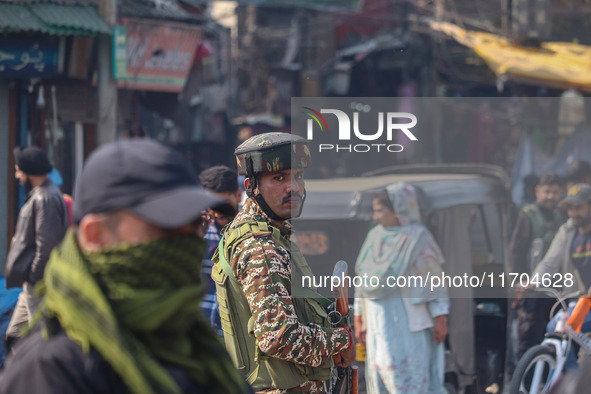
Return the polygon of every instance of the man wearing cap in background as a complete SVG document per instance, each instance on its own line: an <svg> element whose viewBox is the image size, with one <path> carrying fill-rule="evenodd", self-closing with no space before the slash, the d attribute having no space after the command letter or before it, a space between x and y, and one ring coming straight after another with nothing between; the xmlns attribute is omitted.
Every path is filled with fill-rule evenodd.
<svg viewBox="0 0 591 394"><path fill-rule="evenodd" d="M74 221L76 226L53 252L47 265L41 293L44 298L38 318L29 334L18 343L0 375L0 392L5 393L121 393L241 393L250 391L237 372L214 331L200 314L199 298L203 293L200 270L205 245L196 232L202 211L220 202L200 188L192 170L179 154L161 144L147 140L128 140L104 145L90 156L77 182L74 204Z"/></svg>
<svg viewBox="0 0 591 394"><path fill-rule="evenodd" d="M338 366L348 366L355 357L352 336L346 328L331 328L325 311L330 302L292 278L292 274L312 275L303 255L289 239L293 229L288 219L299 216L305 199L304 170L311 163L310 154L306 139L285 133L266 133L248 139L236 149L239 174L246 175L245 186L248 198L243 207L231 224L225 230L214 260L212 275L217 285L219 305L226 346L234 362L257 392L288 393L298 392L313 393L323 392L323 384L330 376L331 357Z"/></svg>
<svg viewBox="0 0 591 394"><path fill-rule="evenodd" d="M242 191L239 187L238 182L238 174L227 166L219 165L207 169L201 172L199 179L204 189L222 199L228 201L231 206L232 210L228 212L222 212L211 209L206 212L207 228L204 237L207 243L207 249L205 257L203 261L202 273L206 286L206 293L201 304L202 312L216 330L219 335L223 337L223 332L221 326L215 283L211 277L211 271L213 264L211 260L218 245L221 237L221 229L232 220L238 211L238 206L241 199Z"/></svg>
<svg viewBox="0 0 591 394"><path fill-rule="evenodd" d="M20 295L6 334L5 345L8 352L21 335L21 330L29 324L34 313L37 309L40 301L34 290L35 285L43 278L45 267L52 249L61 242L69 226L69 216L67 206L60 190L52 183L47 174L51 172L52 167L45 153L38 147L31 146L24 148L18 147L14 148L15 168L15 176L27 192L24 204L19 213L15 233L11 243L6 263L6 287L22 287L24 291Z"/></svg>
<svg viewBox="0 0 591 394"><path fill-rule="evenodd" d="M552 284L556 281L554 274L561 273L563 278L561 282L562 290L566 293L578 290L584 292L591 290L591 185L583 184L576 184L569 188L567 195L562 201L560 205L566 205L569 218L559 229L542 261L537 265L532 278L537 277L541 283L544 277L550 277ZM569 370L576 368L577 364L573 351L566 360L565 367ZM591 316L587 316L583 325L583 331L587 332L591 330ZM556 316L548 325L548 330L553 331L558 320ZM572 283L564 280L566 273L572 275Z"/></svg>

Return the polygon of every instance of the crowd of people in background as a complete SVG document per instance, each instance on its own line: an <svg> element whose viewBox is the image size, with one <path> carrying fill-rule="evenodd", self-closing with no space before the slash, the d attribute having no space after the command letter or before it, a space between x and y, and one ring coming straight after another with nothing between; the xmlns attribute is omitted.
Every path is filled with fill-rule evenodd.
<svg viewBox="0 0 591 394"><path fill-rule="evenodd" d="M591 166L588 162L579 160L571 163L565 179L554 173L546 173L537 178L532 174L524 182L526 202L519 212L513 231L509 248L508 272L526 274L531 277L552 274L571 274L574 278L574 288L586 293L591 290ZM555 331L560 314L556 315L550 322L550 313L556 300L540 295L533 296L518 292L519 297L512 302L512 320L509 363L509 375L511 375L516 362L522 357L527 350L540 343L546 334ZM576 371L579 367L574 346L570 350L565 366L566 371ZM591 331L591 318L587 317L581 329L585 332ZM537 179L536 185L532 189L533 181Z"/></svg>

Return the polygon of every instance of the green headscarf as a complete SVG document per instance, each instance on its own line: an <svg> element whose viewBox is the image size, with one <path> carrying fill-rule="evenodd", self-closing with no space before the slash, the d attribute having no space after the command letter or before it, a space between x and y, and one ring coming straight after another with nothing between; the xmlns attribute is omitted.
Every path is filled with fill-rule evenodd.
<svg viewBox="0 0 591 394"><path fill-rule="evenodd" d="M99 253L83 253L77 244L74 233L70 231L60 246L53 251L45 271L41 293L45 296L41 311L43 315L57 318L69 337L81 346L84 352L88 352L91 346L98 351L120 376L132 393L178 393L182 391L161 363L182 368L193 381L221 393L245 392L245 384L236 370L215 332L201 315L200 300L204 292L200 277L201 258L205 244L195 236L173 237L130 246L122 246Z"/></svg>

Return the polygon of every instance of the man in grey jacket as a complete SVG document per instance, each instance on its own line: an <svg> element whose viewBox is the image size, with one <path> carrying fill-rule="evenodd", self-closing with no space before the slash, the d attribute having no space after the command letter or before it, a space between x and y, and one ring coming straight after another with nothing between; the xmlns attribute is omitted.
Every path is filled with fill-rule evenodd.
<svg viewBox="0 0 591 394"><path fill-rule="evenodd" d="M39 148L32 146L24 148L18 147L14 149L15 165L15 176L27 192L25 203L20 211L14 236L12 240L6 264L6 288L23 286L23 291L20 295L16 307L6 334L5 344L8 351L20 336L20 330L29 323L40 301L34 292L34 285L42 279L45 267L52 249L61 242L69 226L69 219L67 205L60 190L51 181L46 175L53 169L45 153Z"/></svg>

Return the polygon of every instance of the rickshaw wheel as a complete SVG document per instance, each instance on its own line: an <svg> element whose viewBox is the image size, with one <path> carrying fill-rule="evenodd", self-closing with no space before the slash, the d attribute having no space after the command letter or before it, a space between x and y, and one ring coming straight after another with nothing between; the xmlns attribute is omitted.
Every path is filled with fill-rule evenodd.
<svg viewBox="0 0 591 394"><path fill-rule="evenodd" d="M550 378L552 372L556 365L556 354L553 348L543 345L537 345L527 351L519 361L515 370L511 383L510 390L510 394L528 394L532 385L535 369L538 362L542 362L542 372L541 379L538 386L540 390L544 388L548 379Z"/></svg>

